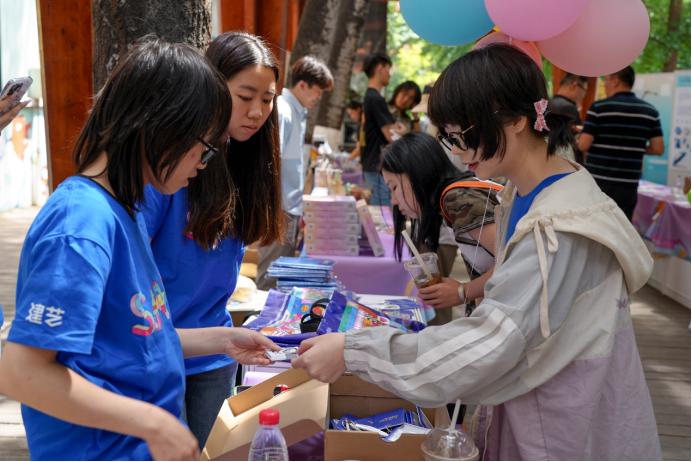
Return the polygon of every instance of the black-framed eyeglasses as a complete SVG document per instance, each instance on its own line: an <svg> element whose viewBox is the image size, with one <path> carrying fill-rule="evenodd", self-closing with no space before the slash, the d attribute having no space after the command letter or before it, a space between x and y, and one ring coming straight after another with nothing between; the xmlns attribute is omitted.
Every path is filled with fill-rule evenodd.
<svg viewBox="0 0 692 462"><path fill-rule="evenodd" d="M203 144L207 148L203 152L201 156L201 163L205 165L218 153L218 149L215 147L209 144L201 138L199 138L199 142Z"/></svg>
<svg viewBox="0 0 692 462"><path fill-rule="evenodd" d="M439 142L447 149L451 151L454 146L461 150L465 151L469 149L466 141L463 135L476 126L472 125L460 132L454 132L447 134L441 131L437 135Z"/></svg>

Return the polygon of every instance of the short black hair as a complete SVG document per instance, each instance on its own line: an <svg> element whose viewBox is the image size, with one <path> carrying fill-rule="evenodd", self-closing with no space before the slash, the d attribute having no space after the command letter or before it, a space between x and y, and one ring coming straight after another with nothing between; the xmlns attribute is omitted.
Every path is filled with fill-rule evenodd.
<svg viewBox="0 0 692 462"><path fill-rule="evenodd" d="M297 60L292 66L291 71L290 86L292 87L298 84L301 80L305 82L310 86L315 85L319 86L322 90L329 90L333 89L334 79L331 72L325 63L321 60L313 56L307 55Z"/></svg>
<svg viewBox="0 0 692 462"><path fill-rule="evenodd" d="M447 124L458 125L463 129L473 126L464 137L470 149L483 148L481 160L487 160L495 156L504 157L506 147L503 126L509 121L525 116L530 126L534 126L537 116L534 104L542 99L548 100L545 79L542 71L530 57L512 46L504 44L492 44L482 48L470 51L450 64L442 73L433 87L428 104L428 114L432 122L444 133L443 127ZM558 147L571 145L573 137L565 116L547 111L544 115L548 129L548 155L553 155ZM536 136L546 136L541 132L535 131Z"/></svg>
<svg viewBox="0 0 692 462"><path fill-rule="evenodd" d="M352 100L350 101L349 101L347 105L347 109L357 110L361 110L363 106L361 102L360 101Z"/></svg>
<svg viewBox="0 0 692 462"><path fill-rule="evenodd" d="M392 62L388 55L379 52L368 55L364 60L363 65L363 71L366 75L369 78L373 76L376 68L379 65L387 65L391 66Z"/></svg>
<svg viewBox="0 0 692 462"><path fill-rule="evenodd" d="M561 80L559 84L561 86L566 85L570 83L575 82L586 84L588 84L588 77L578 75L570 73L567 73Z"/></svg>
<svg viewBox="0 0 692 462"><path fill-rule="evenodd" d="M104 151L108 159L107 176L115 197L129 211L133 213L144 198L144 172L147 163L157 181L165 182L187 152L204 138L211 144L221 144L230 118L231 110L231 99L224 79L197 50L187 44L169 43L151 36L145 36L119 63L95 98L94 103L75 145L73 153L78 173L83 173Z"/></svg>
<svg viewBox="0 0 692 462"><path fill-rule="evenodd" d="M634 86L635 78L635 72L632 66L628 66L623 69L615 73L611 74L612 75L619 79L622 83L631 88Z"/></svg>

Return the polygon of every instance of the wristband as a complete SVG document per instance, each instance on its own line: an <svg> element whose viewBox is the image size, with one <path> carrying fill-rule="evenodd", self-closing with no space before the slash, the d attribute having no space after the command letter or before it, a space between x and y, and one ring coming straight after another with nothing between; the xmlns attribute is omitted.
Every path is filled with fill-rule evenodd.
<svg viewBox="0 0 692 462"><path fill-rule="evenodd" d="M465 305L467 303L465 291L465 286L464 284L460 284L457 290L461 305Z"/></svg>

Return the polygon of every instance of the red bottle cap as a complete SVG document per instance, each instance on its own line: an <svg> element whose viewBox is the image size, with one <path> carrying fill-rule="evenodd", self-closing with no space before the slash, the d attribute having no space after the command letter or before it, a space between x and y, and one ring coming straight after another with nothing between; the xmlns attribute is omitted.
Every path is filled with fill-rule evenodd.
<svg viewBox="0 0 692 462"><path fill-rule="evenodd" d="M260 412L259 417L259 421L260 425L278 425L280 421L280 414L278 410L274 409L265 409Z"/></svg>

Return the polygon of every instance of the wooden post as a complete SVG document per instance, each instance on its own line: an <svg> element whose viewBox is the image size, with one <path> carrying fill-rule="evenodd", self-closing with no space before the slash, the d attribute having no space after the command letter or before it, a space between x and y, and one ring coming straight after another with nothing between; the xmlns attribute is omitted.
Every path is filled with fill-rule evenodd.
<svg viewBox="0 0 692 462"><path fill-rule="evenodd" d="M255 34L266 40L276 57L281 69L279 88L283 84L284 76L288 66L287 54L293 47L298 31L299 21L304 5L304 0L220 0L220 31L225 32L235 30L240 30Z"/></svg>
<svg viewBox="0 0 692 462"><path fill-rule="evenodd" d="M67 177L75 173L75 167L72 157L73 146L90 108L93 91L92 84L91 2L86 1L54 0L37 0L43 89L48 161L49 187L51 192Z"/></svg>

